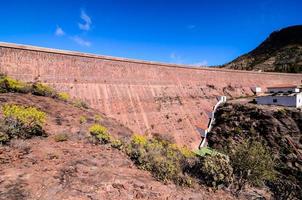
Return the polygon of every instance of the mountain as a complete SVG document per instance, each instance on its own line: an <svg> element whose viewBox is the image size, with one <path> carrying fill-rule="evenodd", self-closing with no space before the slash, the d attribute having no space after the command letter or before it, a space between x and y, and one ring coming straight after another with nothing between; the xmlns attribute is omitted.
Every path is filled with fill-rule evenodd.
<svg viewBox="0 0 302 200"><path fill-rule="evenodd" d="M302 73L302 25L298 25L285 28L274 32L270 34L270 36L255 49L248 53L243 55L228 63L221 67L230 69L243 70L266 71L279 72L298 73Z"/></svg>

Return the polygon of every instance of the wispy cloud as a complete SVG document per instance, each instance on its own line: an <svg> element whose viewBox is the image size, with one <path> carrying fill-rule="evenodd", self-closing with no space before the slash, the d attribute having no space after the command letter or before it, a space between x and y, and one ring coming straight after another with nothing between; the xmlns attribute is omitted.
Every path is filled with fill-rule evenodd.
<svg viewBox="0 0 302 200"><path fill-rule="evenodd" d="M88 17L88 14L83 10L81 10L81 14L80 17L83 21L83 23L78 23L78 25L81 30L88 31L91 29L92 20L91 19L89 15Z"/></svg>
<svg viewBox="0 0 302 200"><path fill-rule="evenodd" d="M61 27L57 26L55 31L55 35L58 36L64 36L65 34L65 33Z"/></svg>
<svg viewBox="0 0 302 200"><path fill-rule="evenodd" d="M86 47L90 47L92 44L90 41L83 38L82 35L87 35L85 34L77 34L70 34L65 33L63 29L59 26L57 25L54 35L59 37L60 36L65 36L70 40L78 44L79 45ZM92 21L90 16L82 9L81 11L80 18L82 19L82 23L78 23L78 26L80 30L87 31L91 30Z"/></svg>
<svg viewBox="0 0 302 200"><path fill-rule="evenodd" d="M82 38L78 36L73 36L75 37L70 38L78 44L82 46L90 47L91 46L91 42L83 39L84 38Z"/></svg>
<svg viewBox="0 0 302 200"><path fill-rule="evenodd" d="M196 28L196 25L192 24L188 25L187 24L187 29L192 29Z"/></svg>

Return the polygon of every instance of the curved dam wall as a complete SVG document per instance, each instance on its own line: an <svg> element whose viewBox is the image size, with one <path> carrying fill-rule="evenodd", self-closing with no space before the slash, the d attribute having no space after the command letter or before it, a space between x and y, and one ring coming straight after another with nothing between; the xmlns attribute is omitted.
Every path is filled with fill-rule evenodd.
<svg viewBox="0 0 302 200"><path fill-rule="evenodd" d="M215 97L223 95L230 97L237 97L252 94L251 87L256 86L266 87L281 84L301 84L302 74L292 74L270 73L240 71L208 68L195 68L183 66L117 58L74 52L19 45L4 43L0 43L0 72L24 81L34 81L38 80L51 84L59 90L68 92L73 96L82 99L98 110L117 120L137 133L159 134L170 135L177 143L187 145L193 148L197 148L200 142L200 136L195 127L206 127L208 120L208 114L217 101Z"/></svg>

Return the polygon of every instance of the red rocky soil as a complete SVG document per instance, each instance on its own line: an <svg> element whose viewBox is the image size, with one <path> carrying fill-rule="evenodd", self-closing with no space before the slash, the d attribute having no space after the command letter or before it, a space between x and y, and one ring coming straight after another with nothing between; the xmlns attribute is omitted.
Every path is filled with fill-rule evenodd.
<svg viewBox="0 0 302 200"><path fill-rule="evenodd" d="M126 199L199 199L235 199L228 192L221 190L215 192L209 191L204 187L188 188L182 188L172 184L164 184L155 180L150 173L138 169L127 156L118 150L105 145L96 145L88 141L86 137L88 125L93 123L93 116L98 113L90 109L84 110L60 101L44 97L39 97L30 95L10 94L0 94L0 104L9 103L16 103L24 105L34 105L47 113L48 117L45 128L48 134L48 137L25 140L14 140L8 145L0 146L0 200L6 200L13 199L17 200L28 199L55 200L72 199L72 200L111 199L121 200ZM113 135L121 137L130 135L132 131L113 120L101 114L102 118L101 123L108 128ZM53 136L59 133L66 133L69 137L67 141L61 142L56 142ZM81 125L79 121L80 116L85 116L89 119L85 125Z"/></svg>

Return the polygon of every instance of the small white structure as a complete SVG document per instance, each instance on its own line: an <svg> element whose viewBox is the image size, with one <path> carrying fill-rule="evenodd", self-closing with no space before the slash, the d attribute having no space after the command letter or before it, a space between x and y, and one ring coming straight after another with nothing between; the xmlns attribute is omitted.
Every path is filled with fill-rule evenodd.
<svg viewBox="0 0 302 200"><path fill-rule="evenodd" d="M254 93L257 94L261 93L262 91L261 87L256 86L251 88Z"/></svg>
<svg viewBox="0 0 302 200"><path fill-rule="evenodd" d="M268 87L267 89L267 93L263 95L257 96L256 99L257 104L274 105L278 105L292 107L302 107L302 92L300 92L300 90L297 86L291 85L286 86L282 85L284 86Z"/></svg>

